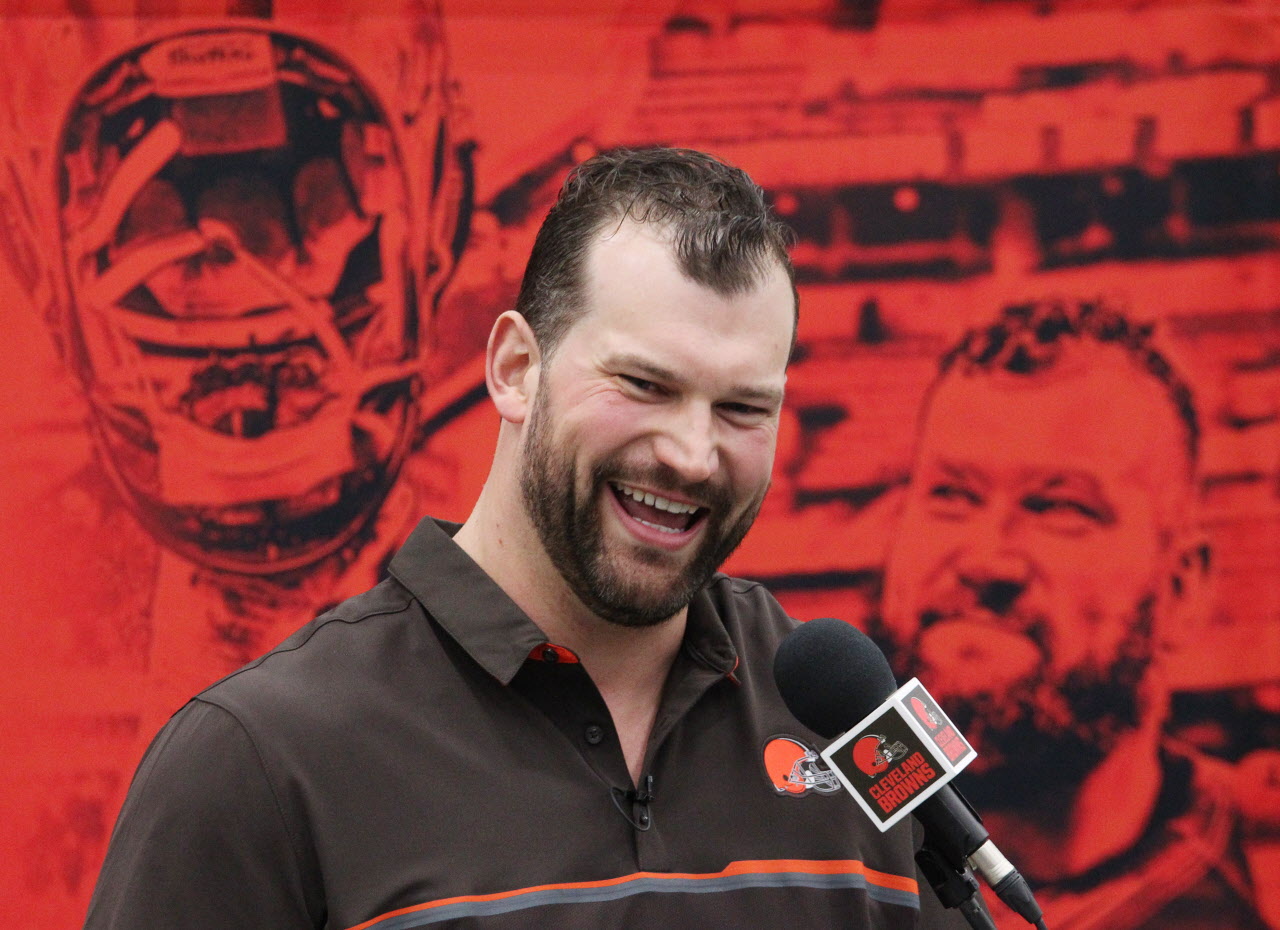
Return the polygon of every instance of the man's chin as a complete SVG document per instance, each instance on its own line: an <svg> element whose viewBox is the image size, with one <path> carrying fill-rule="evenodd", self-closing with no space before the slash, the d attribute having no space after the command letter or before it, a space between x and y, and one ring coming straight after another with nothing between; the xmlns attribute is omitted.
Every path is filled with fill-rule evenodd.
<svg viewBox="0 0 1280 930"><path fill-rule="evenodd" d="M930 670L929 687L970 699L1003 703L1042 674L1047 657L1039 645L1027 634L992 623L963 617L936 621L917 636L913 649L915 659Z"/></svg>
<svg viewBox="0 0 1280 930"><path fill-rule="evenodd" d="M628 593L618 600L599 598L593 606L594 612L604 620L617 626L640 629L658 626L672 619L688 605L688 599L671 597L669 590L664 597L648 596L649 592L636 592Z"/></svg>
<svg viewBox="0 0 1280 930"><path fill-rule="evenodd" d="M589 582L589 591L579 593L586 604L602 618L617 625L639 628L657 625L673 617L687 606L695 590L690 580L685 560L679 560L679 565L671 565L670 553L659 553L667 558L653 558L650 551L623 559L611 558L607 566L601 565Z"/></svg>

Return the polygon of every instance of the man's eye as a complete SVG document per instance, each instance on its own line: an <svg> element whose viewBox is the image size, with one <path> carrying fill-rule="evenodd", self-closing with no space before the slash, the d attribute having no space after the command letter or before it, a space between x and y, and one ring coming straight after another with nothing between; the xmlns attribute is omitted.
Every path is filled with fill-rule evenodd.
<svg viewBox="0 0 1280 930"><path fill-rule="evenodd" d="M1062 523L1063 528L1070 528L1073 523L1089 523L1104 524L1109 522L1108 514L1103 509L1074 498L1048 495L1031 495L1023 499L1023 507L1034 514L1046 516Z"/></svg>
<svg viewBox="0 0 1280 930"><path fill-rule="evenodd" d="M638 392L643 393L654 393L659 390L659 386L654 382L638 377L626 375L620 375L621 379Z"/></svg>
<svg viewBox="0 0 1280 930"><path fill-rule="evenodd" d="M741 418L751 418L762 419L767 417L772 413L769 409L755 405L737 402L728 402L721 405L721 409L733 416Z"/></svg>
<svg viewBox="0 0 1280 930"><path fill-rule="evenodd" d="M926 494L928 512L935 518L947 521L960 521L968 519L984 504L983 499L977 492L963 485L948 483L940 483L930 486Z"/></svg>
<svg viewBox="0 0 1280 930"><path fill-rule="evenodd" d="M977 506L981 504L982 500L979 494L961 485L941 483L933 486L929 489L928 496L930 500L942 504L947 504L959 506Z"/></svg>

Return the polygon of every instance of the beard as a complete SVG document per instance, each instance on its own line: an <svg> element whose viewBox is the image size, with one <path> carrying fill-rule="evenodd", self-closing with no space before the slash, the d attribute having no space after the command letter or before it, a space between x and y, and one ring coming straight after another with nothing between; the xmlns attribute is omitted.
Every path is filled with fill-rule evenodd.
<svg viewBox="0 0 1280 930"><path fill-rule="evenodd" d="M629 467L616 455L592 466L582 497L578 496L579 474L569 451L550 434L552 416L545 387L537 392L530 415L521 482L523 502L545 551L575 595L592 612L608 622L633 628L657 625L685 608L742 541L757 516L767 488L760 490L737 519L727 522L735 500L728 486L711 482L686 483L669 466ZM606 550L600 505L602 494L613 494L610 481L664 488L702 502L707 509L702 539L692 556L686 557L636 544ZM679 558L688 558L683 568L676 565Z"/></svg>
<svg viewBox="0 0 1280 930"><path fill-rule="evenodd" d="M967 798L980 809L1037 809L1045 795L1063 797L1115 750L1121 738L1136 729L1145 717L1146 703L1143 685L1154 654L1153 636L1154 598L1148 595L1138 603L1129 618L1125 635L1111 660L1087 662L1061 672L1051 672L1052 641L1049 624L1041 617L1014 621L1044 657L1035 670L1000 689L981 687L982 669L969 669L973 686L960 691L930 691L960 731L979 753L979 758L965 770L962 787ZM891 631L879 614L868 619L868 632L884 650L900 682L916 676L929 688L931 679L955 678L955 668L942 674L923 658L922 642L932 625L943 621L926 614L909 638Z"/></svg>

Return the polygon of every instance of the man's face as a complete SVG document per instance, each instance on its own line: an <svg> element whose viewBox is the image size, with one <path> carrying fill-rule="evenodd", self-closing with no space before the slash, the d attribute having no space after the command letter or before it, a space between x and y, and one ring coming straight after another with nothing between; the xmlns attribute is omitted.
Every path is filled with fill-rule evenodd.
<svg viewBox="0 0 1280 930"><path fill-rule="evenodd" d="M982 754L971 769L991 790L995 802L1043 762L1049 776L1076 782L1105 756L1119 735L1134 730L1145 710L1143 686L1153 654L1153 631L1170 589L1170 530L1187 502L1186 460L1178 421L1159 385L1133 368L1114 348L1076 349L1059 370L1034 379L1005 374L949 375L932 397L903 514L886 565L884 603L875 631L890 644L899 677L918 675Z"/></svg>
<svg viewBox="0 0 1280 930"><path fill-rule="evenodd" d="M542 366L526 434L522 487L527 508L546 551L575 595L594 613L612 622L636 627L660 622L679 612L739 543L756 516L769 482L795 310L790 284L780 266L750 292L724 297L684 277L673 260L661 228L628 222L597 239L587 261L586 309Z"/></svg>

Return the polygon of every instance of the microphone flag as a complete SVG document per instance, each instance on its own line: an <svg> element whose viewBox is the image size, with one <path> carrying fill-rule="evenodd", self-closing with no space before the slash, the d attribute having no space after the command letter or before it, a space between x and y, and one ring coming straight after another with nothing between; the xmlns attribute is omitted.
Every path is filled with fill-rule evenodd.
<svg viewBox="0 0 1280 930"><path fill-rule="evenodd" d="M833 742L820 755L882 833L888 830L949 782L978 755L915 677L888 696L881 705Z"/></svg>

